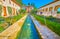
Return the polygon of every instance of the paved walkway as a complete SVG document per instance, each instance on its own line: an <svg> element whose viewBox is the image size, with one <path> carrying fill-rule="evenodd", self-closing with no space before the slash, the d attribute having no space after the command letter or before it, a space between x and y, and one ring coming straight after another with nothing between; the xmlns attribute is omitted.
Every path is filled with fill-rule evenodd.
<svg viewBox="0 0 60 39"><path fill-rule="evenodd" d="M31 17L38 31L42 38L43 39L60 39L60 36L59 36L53 32L45 26L41 25L32 15Z"/></svg>
<svg viewBox="0 0 60 39"><path fill-rule="evenodd" d="M0 34L0 39L15 39L17 35L18 31L20 31L23 24L25 20L27 15L23 17L15 23L8 28L6 30L1 33Z"/></svg>

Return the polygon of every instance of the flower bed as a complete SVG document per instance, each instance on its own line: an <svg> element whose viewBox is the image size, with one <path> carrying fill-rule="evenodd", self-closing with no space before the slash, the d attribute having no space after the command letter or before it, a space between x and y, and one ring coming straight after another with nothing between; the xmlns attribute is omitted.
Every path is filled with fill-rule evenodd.
<svg viewBox="0 0 60 39"><path fill-rule="evenodd" d="M19 14L19 15L11 17L6 18L2 17L0 17L0 32L4 31L4 30L17 21L25 15L26 14Z"/></svg>

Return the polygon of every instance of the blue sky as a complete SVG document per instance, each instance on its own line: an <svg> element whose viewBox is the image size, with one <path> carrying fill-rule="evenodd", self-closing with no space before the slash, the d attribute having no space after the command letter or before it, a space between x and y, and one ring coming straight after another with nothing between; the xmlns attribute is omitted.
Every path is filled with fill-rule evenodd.
<svg viewBox="0 0 60 39"><path fill-rule="evenodd" d="M60 8L58 8L58 11L60 11Z"/></svg>
<svg viewBox="0 0 60 39"><path fill-rule="evenodd" d="M37 8L38 8L47 4L54 1L55 0L22 0L23 3L27 5L29 4L27 3L34 3Z"/></svg>

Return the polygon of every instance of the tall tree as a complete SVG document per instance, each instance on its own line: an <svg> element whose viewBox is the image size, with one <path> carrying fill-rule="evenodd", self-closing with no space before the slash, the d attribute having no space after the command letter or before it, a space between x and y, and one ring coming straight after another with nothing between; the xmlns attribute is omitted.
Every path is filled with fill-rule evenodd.
<svg viewBox="0 0 60 39"><path fill-rule="evenodd" d="M28 7L29 6L32 4L28 3Z"/></svg>
<svg viewBox="0 0 60 39"><path fill-rule="evenodd" d="M16 2L22 6L24 5L22 2L22 0L16 0Z"/></svg>
<svg viewBox="0 0 60 39"><path fill-rule="evenodd" d="M35 8L33 9L37 9L37 8L34 3L31 3L31 7L32 6Z"/></svg>

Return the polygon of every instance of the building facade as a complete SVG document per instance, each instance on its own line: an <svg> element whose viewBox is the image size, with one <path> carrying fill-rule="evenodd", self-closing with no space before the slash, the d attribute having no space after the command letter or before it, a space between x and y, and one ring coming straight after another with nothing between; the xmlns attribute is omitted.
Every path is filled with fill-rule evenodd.
<svg viewBox="0 0 60 39"><path fill-rule="evenodd" d="M51 3L46 5L39 8L37 14L40 15L48 16L52 16L55 17L60 18L60 13L57 13L58 8L60 8L60 0L57 0Z"/></svg>
<svg viewBox="0 0 60 39"><path fill-rule="evenodd" d="M20 9L20 5L19 5L13 0L0 0L0 8L1 12L0 10L0 16L5 17L13 16L18 14L18 12Z"/></svg>
<svg viewBox="0 0 60 39"><path fill-rule="evenodd" d="M26 12L26 13L30 13L32 9L33 10L34 9L33 6L25 6Z"/></svg>

